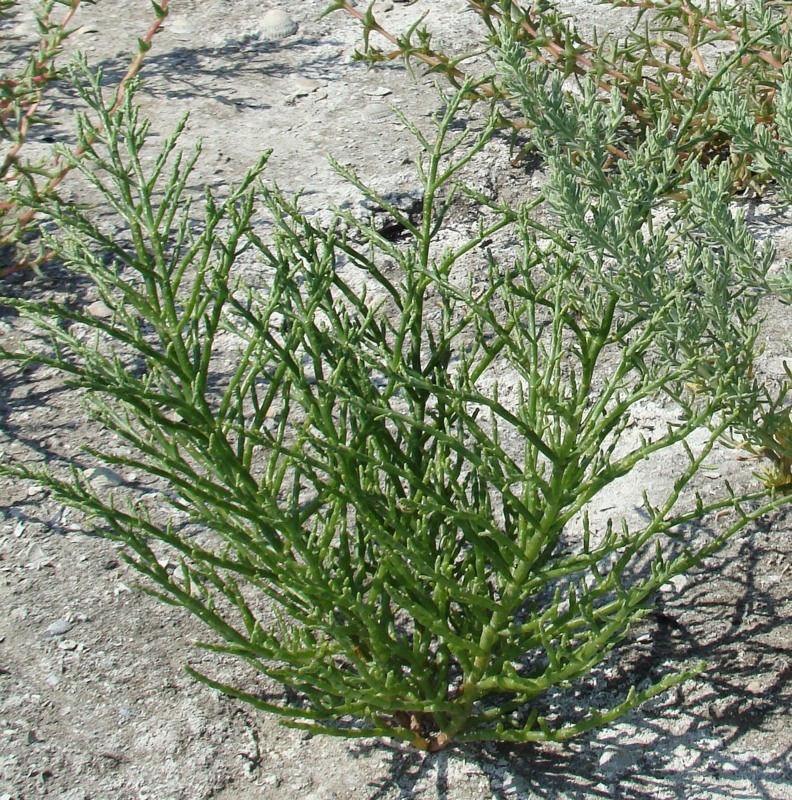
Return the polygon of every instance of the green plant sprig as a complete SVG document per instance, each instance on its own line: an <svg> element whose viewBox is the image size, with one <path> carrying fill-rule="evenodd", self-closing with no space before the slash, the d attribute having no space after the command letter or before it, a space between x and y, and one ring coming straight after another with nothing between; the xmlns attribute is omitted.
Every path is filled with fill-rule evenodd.
<svg viewBox="0 0 792 800"><path fill-rule="evenodd" d="M126 240L106 236L87 211L57 200L30 204L58 225L47 246L92 281L112 316L109 320L53 303L6 299L43 332L42 348L1 354L3 359L54 366L82 391L97 421L126 441L131 455L99 450L92 456L149 475L170 487L162 499L201 530L195 536L148 512L130 491L102 496L75 465L69 476L19 463L0 463L0 474L36 481L95 521L98 531L127 545L127 557L157 597L194 613L214 635L203 648L237 657L292 691L275 699L223 684L190 668L190 674L297 727L343 737L390 736L430 751L472 740L559 741L610 721L694 673L698 666L628 690L613 707L551 719L545 701L594 670L650 609L654 593L673 576L689 570L748 524L785 502L763 488L704 499L695 493L696 478L741 411L733 400L763 399L752 373L758 313L773 252L756 247L741 217L733 217L724 241L722 218L730 213L717 171L679 163L676 147L660 133L636 145L618 138L619 108L594 105L588 95L570 104L581 144L589 159L565 160L557 137L536 137L549 177L542 199L553 216L552 230L532 220L533 201L518 209L489 202L491 218L452 250L438 247L466 167L487 145L497 122L495 114L480 134L452 132L472 85L447 97L431 138L416 129L423 200L420 220L403 219L405 234L398 246L349 213L323 228L260 179L266 155L222 201L206 190L200 229L186 187L195 158L178 155L175 133L148 170L140 155L148 134L129 85L120 108L102 97L101 80L81 63L74 74L91 115L80 119L81 156L62 150L62 158L94 185L130 231ZM666 490L642 494L643 519L590 524L587 513L604 492L658 453L674 448L679 466ZM651 436L631 434L632 414L646 402L673 403L674 419ZM680 168L690 172L691 198L681 203L657 193ZM520 245L506 262L485 248L487 240L508 228ZM256 290L241 283L237 262L244 255L261 262L263 287ZM611 171L601 143L621 146L627 156ZM735 521L707 534L709 515L729 510ZM341 172L371 198L385 203L348 169ZM180 564L174 572L161 564L163 548ZM269 236L262 235L258 205L268 212Z"/></svg>
<svg viewBox="0 0 792 800"><path fill-rule="evenodd" d="M0 248L14 250L13 262L0 267L0 279L23 269L40 267L51 255L41 249L36 253L31 252L28 242L36 227L34 214L29 205L52 196L72 168L56 158L50 162L34 164L24 158L24 148L32 125L47 122L37 115L47 88L62 75L56 64L56 59L71 32L69 26L81 3L94 4L97 0L43 0L37 16L40 38L35 51L31 53L23 69L11 76L0 79L0 141L9 144L0 166ZM154 37L168 14L168 0L152 1L155 18L144 36L138 39L138 51L116 87L116 108L122 103L127 84L138 74L145 54L150 50ZM66 5L68 10L61 19L55 20L53 14L56 5ZM4 7L13 11L17 5L16 0L12 0ZM75 150L73 155L80 156L86 142Z"/></svg>

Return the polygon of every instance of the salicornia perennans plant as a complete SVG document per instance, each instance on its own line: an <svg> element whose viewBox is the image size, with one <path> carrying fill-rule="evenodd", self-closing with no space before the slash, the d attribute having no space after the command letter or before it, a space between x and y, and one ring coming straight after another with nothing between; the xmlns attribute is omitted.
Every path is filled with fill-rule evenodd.
<svg viewBox="0 0 792 800"><path fill-rule="evenodd" d="M145 512L145 504L99 495L76 467L70 478L21 464L0 465L1 473L37 481L96 520L100 530L126 544L130 559L160 597L197 615L217 637L202 646L238 657L291 691L280 697L251 694L193 672L209 684L285 718L286 724L340 736L391 736L433 751L456 742L562 740L614 719L694 672L697 667L627 690L614 707L548 715L548 698L561 697L603 660L651 606L657 588L719 548L734 533L778 503L765 492L700 499L694 490L696 476L735 417L734 397L758 394L752 373L758 306L773 251L755 246L740 216L731 217L735 247L725 246L715 220L730 214L716 171L679 163L672 125L660 126L638 145L622 141L619 99L606 107L587 95L566 107L585 157L574 163L537 138L549 171L545 194L517 209L479 196L460 181L469 161L488 144L497 117L477 134L453 130L467 86L448 98L430 137L414 127L423 200L420 218L414 221L340 165L339 172L395 217L405 234L394 243L349 213L323 228L293 202L257 183L265 158L222 201L206 190L200 227L186 190L194 160L176 155L176 135L148 169L141 160L147 129L128 93L123 107L109 112L96 79L83 70L81 91L99 124L82 119L84 157L66 157L126 223L129 242L112 237L84 210L59 202L48 210L60 232L49 241L67 263L92 280L113 318L97 318L79 308L7 299L46 334L41 348L4 357L54 366L81 388L96 418L126 441L134 455L99 453L103 459L163 479L171 490L161 498L202 529L198 536ZM664 489L645 492L637 519L590 523L587 512L614 484L669 447L678 453L678 468ZM481 224L464 242L442 245L456 190L481 203ZM667 426L643 438L631 428L634 411L661 399L677 409ZM659 191L681 169L691 170L692 204L671 201ZM255 255L262 269L259 289L244 285L234 265ZM552 213L552 227L534 221L531 210L545 199ZM514 246L500 257L487 244L509 234ZM610 170L606 150L613 142L627 155ZM708 533L705 520L715 511L729 517ZM548 114L566 98L548 90ZM163 565L163 547L180 565L174 572ZM256 213L261 204L268 213L269 229Z"/></svg>

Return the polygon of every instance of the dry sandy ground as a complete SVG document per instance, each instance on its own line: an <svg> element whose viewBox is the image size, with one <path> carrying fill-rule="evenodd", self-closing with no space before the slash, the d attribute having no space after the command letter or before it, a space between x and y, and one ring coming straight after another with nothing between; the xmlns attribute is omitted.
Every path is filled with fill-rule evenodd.
<svg viewBox="0 0 792 800"><path fill-rule="evenodd" d="M702 656L712 665L706 673L613 726L562 747L469 746L429 756L384 742L355 743L309 736L279 727L276 721L193 682L180 668L185 661L242 685L251 678L238 664L196 651L190 644L203 635L197 622L141 593L114 545L86 533L83 525L43 492L4 482L0 495L0 800L45 797L84 800L205 800L460 798L648 798L792 799L792 562L789 518L779 515L741 537L704 569L659 598L656 613L583 689L607 702L607 671L636 682ZM349 59L360 34L353 20L340 14L317 20L325 0L270 4L287 10L300 25L298 33L276 44L256 39L263 8L257 0L173 0L172 14L146 62L141 103L152 119L154 140L168 133L185 110L192 113L184 143L203 138L204 157L195 180L220 188L241 175L263 149L274 148L269 174L288 192L305 188L304 206L318 212L335 204L355 205L359 199L329 168L327 155L354 166L380 190L410 194L418 188L409 162L415 148L403 126L382 115L382 103L394 103L419 122L438 104L429 81L412 81L399 64L371 72ZM56 376L43 369L22 371L5 365L0 371L0 458L11 459L68 458L103 439ZM81 49L113 79L123 73L136 37L146 29L150 6L143 0L104 0L81 11L72 47ZM462 0L421 0L395 4L381 16L396 31L425 11L441 45L458 48L475 39L479 25ZM54 270L40 278L16 277L10 290L89 303L96 299L83 285ZM473 165L474 177L493 191L517 191L532 179L513 172L505 146ZM765 336L778 366L790 324L777 308ZM755 208L757 227L774 234L785 250L789 229L766 209ZM0 310L0 337L13 344L27 335L19 320ZM2 29L4 48L29 36L31 27L25 23ZM746 471L731 452L720 453L719 475ZM63 119L59 135L66 139L72 102L66 96L53 111ZM627 486L615 503L634 504L636 486ZM612 27L621 21L597 9L597 21ZM570 3L572 10L592 16L586 3Z"/></svg>

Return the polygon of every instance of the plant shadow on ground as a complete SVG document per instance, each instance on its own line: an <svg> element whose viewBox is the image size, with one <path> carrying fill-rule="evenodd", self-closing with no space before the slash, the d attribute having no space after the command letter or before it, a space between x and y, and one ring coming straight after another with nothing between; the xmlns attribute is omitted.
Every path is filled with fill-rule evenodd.
<svg viewBox="0 0 792 800"><path fill-rule="evenodd" d="M97 458L83 451L81 447L95 447L102 435L97 423L88 414L88 409L60 374L45 366L33 363L22 365L0 361L0 456L11 448L14 459L27 464L46 465L62 477L72 466L81 469L97 466ZM74 272L57 262L47 262L38 273L30 269L14 273L0 281L0 325L8 323L10 328L0 343L11 352L28 346L35 350L37 346L29 337L30 329L14 308L3 302L3 296L41 302L62 302L71 310L90 314L89 305L99 299L95 286L87 276ZM15 492L0 501L0 511L14 507L16 519L28 523L41 523L53 530L52 520L35 496L29 500L26 484L17 484ZM226 370L215 370L208 386L209 391L227 381L232 372L230 367ZM142 484L126 484L133 490L147 488ZM137 361L137 368L144 369L143 362Z"/></svg>
<svg viewBox="0 0 792 800"><path fill-rule="evenodd" d="M254 37L246 37L219 47L175 47L168 51L150 54L144 63L142 76L157 79L146 82L146 89L153 97L189 99L207 97L225 105L261 109L270 107L266 97L266 85L262 82L267 78L281 78L294 71L294 60L299 57L299 76L312 79L327 79L338 58L337 54L329 57L316 52L318 44L329 44L306 36L287 43L261 43ZM238 90L243 87L261 89L261 94L240 94ZM121 73L110 77L120 78ZM361 64L358 69L365 70Z"/></svg>
<svg viewBox="0 0 792 800"><path fill-rule="evenodd" d="M286 114L289 86L283 82L289 75L319 81L331 79L352 80L352 74L363 76L367 69L362 63L338 64L341 41L329 54L327 45L335 42L304 37L285 43L263 43L250 37L219 47L193 46L157 40L154 49L144 59L140 74L143 86L139 96L142 105L172 103L186 112L203 103L211 105L211 114L227 119L229 130L234 130L241 118L237 114L256 114L282 106ZM65 80L48 90L46 114L53 124L32 126L28 139L30 143L45 144L58 143L72 148L77 144L72 122L62 123L86 108L75 89ZM130 58L125 54L90 61L91 66L103 70L103 84L111 95L126 76ZM203 158L204 166L194 173L188 188L198 197L207 187L225 187L231 177L220 170L205 171L211 159ZM196 138L203 138L204 132L200 126L201 114L197 112L190 123L196 126ZM170 134L170 127L152 131L152 138ZM192 147L185 136L178 147L188 152Z"/></svg>
<svg viewBox="0 0 792 800"><path fill-rule="evenodd" d="M43 456L49 454L36 437L35 430L23 415L16 423L11 417L50 407L53 412L68 402L64 400L59 404L55 402L70 392L60 378L54 381L42 366L31 364L21 368L13 364L0 362L0 434L29 447ZM87 277L79 275L58 264L50 262L37 274L32 268L13 273L0 280L0 324L18 319L17 311L5 303L2 296L41 301L65 299L71 307L82 308L96 298L92 283ZM14 340L3 338L2 345L11 350L30 343L25 340L25 327L11 322ZM42 432L51 435L51 429L63 427L63 421L44 413L40 421ZM31 391L24 394L25 387Z"/></svg>
<svg viewBox="0 0 792 800"><path fill-rule="evenodd" d="M264 43L250 36L219 47L179 45L170 46L158 39L153 50L145 58L140 74L147 95L157 99L197 101L207 99L232 107L260 110L270 108L272 103L267 102L266 78L282 78L295 71L294 61L299 62L299 77L324 81L338 72L338 54L330 56L315 52L319 43L326 46L334 43L305 36L287 43ZM117 86L126 74L129 58L114 57L101 60L91 66L102 68L105 84L110 87ZM60 98L56 107L58 111L72 111L79 103L76 94L66 85L66 96ZM367 68L361 64L347 64L344 70L356 70L362 74ZM242 92L245 88L261 90L255 94Z"/></svg>
<svg viewBox="0 0 792 800"><path fill-rule="evenodd" d="M727 553L694 577L681 595L668 601L660 597L646 624L651 628L650 644L640 652L631 636L604 666L619 666L618 684L638 683L690 660L706 660L709 668L702 676L650 702L609 729L590 733L563 745L470 744L432 755L381 742L354 744L350 750L355 759L385 754L387 775L371 785L371 800L389 797L397 785L404 797L425 796L448 800L456 796L459 768L484 780L493 798L583 798L616 797L633 800L682 799L693 797L740 798L747 800L776 800L779 786L789 785L792 769L792 735L783 733L783 718L792 696L792 641L783 641L792 612L792 599L783 596L782 581L773 580L773 565L791 564L790 514L778 516L767 530L754 530L730 546Z"/></svg>

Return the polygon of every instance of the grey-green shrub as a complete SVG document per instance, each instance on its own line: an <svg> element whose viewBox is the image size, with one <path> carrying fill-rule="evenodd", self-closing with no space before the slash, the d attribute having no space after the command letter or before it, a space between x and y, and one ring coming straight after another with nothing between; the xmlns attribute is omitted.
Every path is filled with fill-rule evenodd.
<svg viewBox="0 0 792 800"><path fill-rule="evenodd" d="M345 0L332 0L325 13L343 11L359 20L363 46L356 56L372 65L402 58L409 67L420 64L458 88L470 74L480 75L469 95L482 101L498 96L506 106L521 104L521 93L500 79L497 71L481 65L483 54L496 61L505 31L521 48L527 63L550 70L579 87L596 85L601 102L608 103L612 93L619 97L632 132L641 138L664 114L681 126L673 143L682 157L733 161L732 184L735 189L762 184L762 177L750 170L750 160L738 157L727 131L712 124L712 95L701 91L726 59L730 60L728 87L739 96L752 122L775 130L775 94L792 46L792 33L785 4L764 0L714 4L707 0L636 0L599 0L606 20L608 5L620 11L618 26L626 30L616 32L581 13L568 13L554 0L467 0L468 8L482 23L479 39L468 51L444 50L434 44L431 18L416 12L415 21L400 34L391 33L372 5L364 10ZM527 120L507 113L501 121L519 130Z"/></svg>

